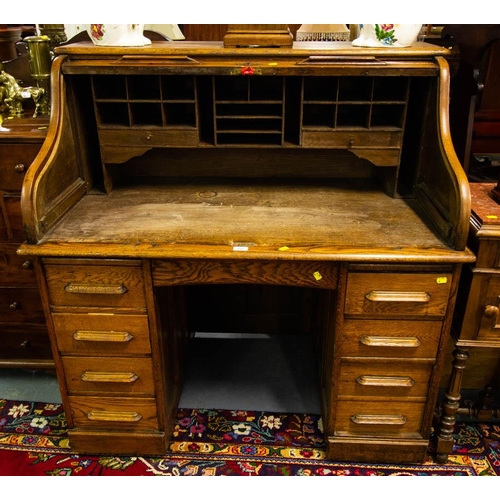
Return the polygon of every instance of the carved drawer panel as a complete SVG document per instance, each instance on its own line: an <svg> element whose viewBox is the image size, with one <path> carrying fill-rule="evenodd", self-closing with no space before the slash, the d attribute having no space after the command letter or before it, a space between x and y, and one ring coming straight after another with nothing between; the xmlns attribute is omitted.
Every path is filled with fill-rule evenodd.
<svg viewBox="0 0 500 500"><path fill-rule="evenodd" d="M97 263L82 264L78 263L72 264L70 260L62 260L57 263L45 264L46 279L49 291L50 303L55 306L96 307L102 308L107 307L129 309L139 311L145 311L146 307L142 268L140 261L125 261L129 265L123 265L124 261L117 265L110 261L104 261Z"/></svg>
<svg viewBox="0 0 500 500"><path fill-rule="evenodd" d="M348 278L347 291L345 309L345 314L354 316L361 315L368 317L390 316L399 317L403 316L412 317L426 316L436 318L443 318L446 312L452 278L452 274L418 273L376 273L350 272Z"/></svg>
<svg viewBox="0 0 500 500"><path fill-rule="evenodd" d="M158 426L156 402L153 398L106 397L81 396L69 396L69 405L75 427L80 427L100 429L110 429L116 431L128 429L129 430L157 430Z"/></svg>
<svg viewBox="0 0 500 500"><path fill-rule="evenodd" d="M40 144L0 144L0 189L7 191L21 191L24 175L40 150Z"/></svg>
<svg viewBox="0 0 500 500"><path fill-rule="evenodd" d="M425 402L381 401L368 402L341 400L337 406L335 430L335 435L355 435L359 434L373 436L416 437L420 435L425 407Z"/></svg>
<svg viewBox="0 0 500 500"><path fill-rule="evenodd" d="M58 349L62 354L77 354L103 356L121 356L126 355L149 354L151 350L149 334L148 317L144 315L96 314L77 314L53 313L52 318L56 334Z"/></svg>
<svg viewBox="0 0 500 500"><path fill-rule="evenodd" d="M154 395L153 367L151 358L124 358L118 357L105 359L98 357L77 357L63 356L62 361L69 393L83 392L81 393L113 393Z"/></svg>
<svg viewBox="0 0 500 500"><path fill-rule="evenodd" d="M11 288L0 288L0 323L4 322L20 324L35 324L45 325L45 318L38 289L34 288L23 288L13 287Z"/></svg>
<svg viewBox="0 0 500 500"><path fill-rule="evenodd" d="M442 325L441 321L414 321L390 320L358 320L348 319L344 321L341 348L341 356L348 356L424 358L435 358L439 343Z"/></svg>
<svg viewBox="0 0 500 500"><path fill-rule="evenodd" d="M379 362L371 361L350 361L342 361L339 380L339 395L348 396L376 398L387 397L399 397L403 398L418 397L425 398L427 395L429 383L432 372L433 365L415 362L393 362L389 360L384 360Z"/></svg>
<svg viewBox="0 0 500 500"><path fill-rule="evenodd" d="M4 244L0 243L0 286L11 285L11 286L28 285L37 286L36 274L34 269L33 260L29 257L16 255L18 244Z"/></svg>

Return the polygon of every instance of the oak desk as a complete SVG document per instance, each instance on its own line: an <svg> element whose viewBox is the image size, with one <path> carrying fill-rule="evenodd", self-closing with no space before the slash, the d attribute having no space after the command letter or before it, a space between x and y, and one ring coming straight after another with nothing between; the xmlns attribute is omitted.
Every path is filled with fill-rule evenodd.
<svg viewBox="0 0 500 500"><path fill-rule="evenodd" d="M325 438L330 459L355 461L420 462L425 458L461 266L475 258L465 245L470 211L469 187L450 141L447 116L449 76L445 49L422 43L408 49L358 49L347 43L296 43L293 48L223 48L221 43L160 42L142 48L108 48L79 43L58 48L52 71L53 114L45 146L25 178L22 197L23 218L29 239L19 252L35 258L68 423L71 448L78 452L157 454L165 451L182 386L183 359L190 334L186 321L197 307L184 298L188 286L230 284L306 287L313 292L310 314L320 376Z"/></svg>

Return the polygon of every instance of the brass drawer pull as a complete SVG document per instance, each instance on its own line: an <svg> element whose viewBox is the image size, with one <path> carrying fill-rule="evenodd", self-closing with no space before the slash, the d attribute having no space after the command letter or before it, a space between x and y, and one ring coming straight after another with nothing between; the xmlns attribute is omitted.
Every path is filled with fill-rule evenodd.
<svg viewBox="0 0 500 500"><path fill-rule="evenodd" d="M81 376L82 380L86 382L93 382L116 383L132 383L136 381L139 377L135 373L131 372L102 372L86 371Z"/></svg>
<svg viewBox="0 0 500 500"><path fill-rule="evenodd" d="M498 316L500 311L498 307L496 306L491 305L487 305L485 308L484 312L484 316L491 319L499 317Z"/></svg>
<svg viewBox="0 0 500 500"><path fill-rule="evenodd" d="M389 387L412 387L415 382L411 377L405 376L375 376L363 375L356 379L357 383L364 386Z"/></svg>
<svg viewBox="0 0 500 500"><path fill-rule="evenodd" d="M363 425L404 425L406 422L406 418L402 415L369 415L357 414L351 416L351 421L356 424Z"/></svg>
<svg viewBox="0 0 500 500"><path fill-rule="evenodd" d="M389 347L416 348L421 345L421 341L416 337L396 337L374 336L365 336L360 339L361 343L367 346L376 347Z"/></svg>
<svg viewBox="0 0 500 500"><path fill-rule="evenodd" d="M18 173L24 173L26 169L25 165L21 163L15 165L14 170Z"/></svg>
<svg viewBox="0 0 500 500"><path fill-rule="evenodd" d="M133 337L130 333L126 332L104 331L76 331L73 336L75 340L79 341L114 342L127 342L132 341Z"/></svg>
<svg viewBox="0 0 500 500"><path fill-rule="evenodd" d="M13 302L9 305L9 308L12 310L18 310L19 308L19 303L16 301L15 301Z"/></svg>
<svg viewBox="0 0 500 500"><path fill-rule="evenodd" d="M425 303L430 301L430 295L426 292L409 292L387 291L371 291L365 295L366 299L375 302L408 302Z"/></svg>
<svg viewBox="0 0 500 500"><path fill-rule="evenodd" d="M65 286L65 291L69 293L86 294L96 294L117 295L124 294L129 290L123 285L111 285L89 284L75 284L71 283Z"/></svg>
<svg viewBox="0 0 500 500"><path fill-rule="evenodd" d="M93 410L87 413L88 419L94 421L119 422L135 422L139 421L142 417L142 415L136 412L117 412L109 411Z"/></svg>

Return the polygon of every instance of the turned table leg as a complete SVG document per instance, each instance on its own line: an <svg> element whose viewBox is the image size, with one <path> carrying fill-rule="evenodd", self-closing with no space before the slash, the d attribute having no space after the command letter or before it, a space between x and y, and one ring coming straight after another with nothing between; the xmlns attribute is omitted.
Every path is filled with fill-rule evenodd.
<svg viewBox="0 0 500 500"><path fill-rule="evenodd" d="M469 357L469 348L456 347L453 353L454 361L447 389L444 396L444 401L441 410L441 415L437 431L436 461L439 463L446 463L449 454L453 452L453 433L456 420L456 414L459 408L461 396L460 392L464 368Z"/></svg>

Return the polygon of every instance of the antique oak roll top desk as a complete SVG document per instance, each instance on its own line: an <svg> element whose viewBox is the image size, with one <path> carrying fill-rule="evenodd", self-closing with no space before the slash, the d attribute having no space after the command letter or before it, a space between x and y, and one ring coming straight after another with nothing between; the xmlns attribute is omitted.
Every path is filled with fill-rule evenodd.
<svg viewBox="0 0 500 500"><path fill-rule="evenodd" d="M160 42L141 48L96 47L85 42L59 47L52 71L52 115L46 141L26 175L21 197L23 219L28 238L18 252L34 258L69 428L70 444L76 452L155 454L165 452L182 387L184 359L189 333L188 318L197 308L185 298L191 286L224 284L297 287L311 290L310 333L316 348L327 455L330 459L356 461L421 462L425 458L461 266L475 259L466 246L470 209L469 185L452 148L448 128L449 75L445 49L419 42L409 49L359 49L348 43L296 43L290 48L224 48L222 43Z"/></svg>

